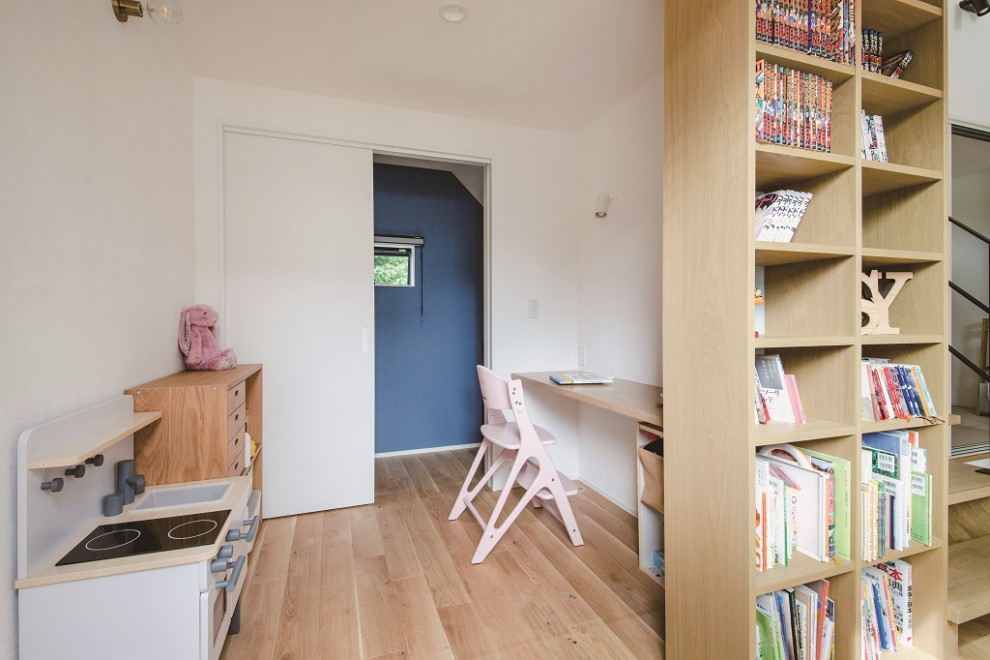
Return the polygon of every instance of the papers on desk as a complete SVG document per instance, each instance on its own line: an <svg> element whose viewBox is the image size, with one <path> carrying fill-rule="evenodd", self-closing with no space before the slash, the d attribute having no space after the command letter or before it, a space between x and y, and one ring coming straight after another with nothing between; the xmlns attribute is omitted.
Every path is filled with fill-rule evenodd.
<svg viewBox="0 0 990 660"><path fill-rule="evenodd" d="M573 372L561 372L549 374L550 380L559 385L598 384L607 384L613 382L613 378L609 376L604 376L590 372L584 371L575 371Z"/></svg>

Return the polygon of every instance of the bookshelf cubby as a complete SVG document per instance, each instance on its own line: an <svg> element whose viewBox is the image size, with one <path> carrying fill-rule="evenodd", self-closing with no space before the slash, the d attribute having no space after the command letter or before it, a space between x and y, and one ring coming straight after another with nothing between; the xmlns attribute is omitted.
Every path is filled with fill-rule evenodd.
<svg viewBox="0 0 990 660"><path fill-rule="evenodd" d="M851 561L823 563L804 558L762 573L753 566L754 452L766 445L785 442L839 456L852 462L851 487L858 493L862 434L883 429L918 430L933 482L932 545L912 544L886 556L911 562L914 573L914 647L883 658L938 658L947 656L945 628L948 449L947 426L918 419L869 422L860 419L860 361L867 356L920 365L940 416L948 416L948 238L947 205L946 4L940 0L857 0L855 34L866 28L883 31L885 55L911 48L916 56L899 80L867 72L859 66L860 44L855 65L837 64L756 40L753 3L740 1L670 0L665 4L663 330L665 468L666 652L671 658L755 656L755 596L818 579L829 579L836 606L836 658L861 658L860 584L863 511L858 497L851 497ZM831 153L755 142L754 65L759 59L825 77L833 83ZM786 372L796 374L808 423L758 425L753 416L753 367L756 353L780 353ZM754 241L753 194L791 188L815 195L790 244ZM913 276L890 306L890 324L901 329L898 335L862 335L860 272L913 272ZM862 159L861 111L882 115L890 163ZM762 267L764 325L760 337L753 337L755 268ZM710 616L715 600L721 616Z"/></svg>
<svg viewBox="0 0 990 660"><path fill-rule="evenodd" d="M654 579L658 584L663 585L664 581L654 568L653 557L655 550L664 551L664 504L663 500L664 486L663 457L649 455L639 459L637 463L638 525L639 551L640 568ZM663 438L663 432L657 427L643 423L638 426L637 445L638 450L649 443L651 435ZM660 484L654 483L652 494L644 495L647 479L659 475ZM653 466L653 474L648 474L643 465L644 460L650 461ZM640 450L638 454L649 453Z"/></svg>

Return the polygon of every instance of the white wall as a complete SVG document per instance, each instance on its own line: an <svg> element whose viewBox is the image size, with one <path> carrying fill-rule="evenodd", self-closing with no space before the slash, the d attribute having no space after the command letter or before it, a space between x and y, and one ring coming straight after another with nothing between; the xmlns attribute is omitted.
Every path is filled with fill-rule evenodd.
<svg viewBox="0 0 990 660"><path fill-rule="evenodd" d="M979 17L958 7L958 2L951 1L947 3L948 29L948 111L951 122L990 131L990 78L985 67L989 55L988 46L990 42L990 16Z"/></svg>
<svg viewBox="0 0 990 660"><path fill-rule="evenodd" d="M491 200L492 306L495 310L491 346L492 368L500 374L571 366L575 360L578 286L573 260L578 251L578 237L574 229L578 205L576 189L578 141L574 134L523 128L325 97L205 79L195 79L196 262L196 298L222 310L222 256L220 252L219 171L220 130L224 123L264 128L367 144L385 149L490 160L492 173ZM556 449L562 470L571 474L576 467L575 446ZM528 319L527 300L539 301L539 319Z"/></svg>
<svg viewBox="0 0 990 660"><path fill-rule="evenodd" d="M193 301L192 157L192 83L166 31L147 20L119 24L106 1L48 2L0 2L0 310L0 336L3 342L0 387L0 502L0 567L0 657L13 657L15 642L16 441L22 430L122 393L125 388L182 368L175 335L180 307Z"/></svg>
<svg viewBox="0 0 990 660"><path fill-rule="evenodd" d="M663 129L663 74L657 75L580 132L580 181L578 196L581 204L576 226L580 236L579 258L581 268L574 271L579 283L578 344L584 348L587 369L645 383L662 384L661 343L662 199ZM582 480L632 512L636 509L635 457L636 425L616 414L579 406L579 473ZM596 199L600 193L615 193L617 200L604 219L594 217Z"/></svg>

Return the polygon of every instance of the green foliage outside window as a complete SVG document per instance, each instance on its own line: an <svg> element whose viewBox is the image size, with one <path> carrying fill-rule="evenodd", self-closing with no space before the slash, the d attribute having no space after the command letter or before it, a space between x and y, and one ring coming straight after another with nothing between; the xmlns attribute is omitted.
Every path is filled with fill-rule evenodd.
<svg viewBox="0 0 990 660"><path fill-rule="evenodd" d="M374 285L395 286L410 286L410 260L408 255L374 255Z"/></svg>

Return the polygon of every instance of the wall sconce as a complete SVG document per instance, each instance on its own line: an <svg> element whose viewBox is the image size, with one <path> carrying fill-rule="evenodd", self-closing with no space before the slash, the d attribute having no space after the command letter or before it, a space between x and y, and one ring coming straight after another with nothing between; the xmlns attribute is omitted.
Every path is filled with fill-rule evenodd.
<svg viewBox="0 0 990 660"><path fill-rule="evenodd" d="M175 25L181 22L183 17L181 8L175 0L149 0L143 3L136 0L111 0L112 9L118 21L126 22L129 16L143 17L146 9L153 22L163 26Z"/></svg>
<svg viewBox="0 0 990 660"><path fill-rule="evenodd" d="M597 197L595 208L595 218L603 218L607 217L608 211L612 205L616 204L617 198L616 193L600 193Z"/></svg>
<svg viewBox="0 0 990 660"><path fill-rule="evenodd" d="M983 16L990 12L990 2L987 0L961 0L958 5L964 10L973 13L979 16Z"/></svg>

